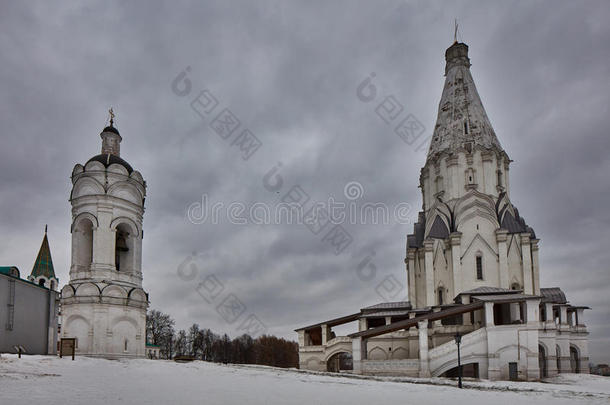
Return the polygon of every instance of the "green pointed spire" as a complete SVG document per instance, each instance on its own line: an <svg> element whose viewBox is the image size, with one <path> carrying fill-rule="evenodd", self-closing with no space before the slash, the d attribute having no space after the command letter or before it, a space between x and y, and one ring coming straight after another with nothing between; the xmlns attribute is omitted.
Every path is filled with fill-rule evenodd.
<svg viewBox="0 0 610 405"><path fill-rule="evenodd" d="M35 278L39 276L45 276L48 280L52 278L56 278L55 276L53 264L47 236L47 226L45 226L45 232L41 247L35 262L31 273L31 277Z"/></svg>

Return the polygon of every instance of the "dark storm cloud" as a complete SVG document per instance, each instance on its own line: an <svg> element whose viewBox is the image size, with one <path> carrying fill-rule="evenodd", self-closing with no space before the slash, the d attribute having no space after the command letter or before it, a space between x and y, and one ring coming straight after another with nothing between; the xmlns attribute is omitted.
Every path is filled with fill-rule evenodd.
<svg viewBox="0 0 610 405"><path fill-rule="evenodd" d="M154 307L172 313L181 328L193 322L235 335L238 323L227 324L195 290L198 279L213 275L274 333L295 339L292 328L347 313L382 300L375 289L388 275L405 284L404 245L412 224L345 225L354 242L338 256L304 225L272 225L192 224L186 218L186 209L206 194L211 201L276 204L288 188L299 184L314 200L343 199L344 184L357 180L364 188L363 202L411 203L410 220L414 220L421 205L417 179L426 154L406 144L374 113L374 103L364 103L356 97L356 86L373 71L380 99L391 94L432 133L443 82L444 50L451 43L453 17L461 21L461 39L469 44L475 82L500 141L515 163L511 167L511 198L541 239L541 281L545 286L561 286L573 303L591 305L594 310L586 313L594 361L610 361L608 281L608 251L609 153L609 10L605 2L505 2L498 4L467 2L450 5L439 2L220 2L174 4L169 2L94 3L85 5L1 4L0 19L2 148L0 154L1 263L30 271L47 222L56 271L62 282L68 281L70 239L69 176L73 166L98 153L108 106L114 106L123 139L121 155L143 174L148 183L144 247L144 283ZM205 87L264 143L249 161L242 161L238 150L222 139L189 107L189 102ZM285 184L279 195L263 187L263 176L280 161ZM171 91L171 81L189 65L192 94L181 99ZM175 269L194 251L199 275L195 281L182 281ZM378 274L365 283L355 269L370 254Z"/></svg>

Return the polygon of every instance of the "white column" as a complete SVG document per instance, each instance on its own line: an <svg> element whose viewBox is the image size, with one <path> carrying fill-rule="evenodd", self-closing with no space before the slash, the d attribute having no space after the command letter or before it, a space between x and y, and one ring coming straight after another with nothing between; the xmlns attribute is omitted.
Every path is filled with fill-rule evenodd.
<svg viewBox="0 0 610 405"><path fill-rule="evenodd" d="M548 302L543 305L545 305L546 321L545 321L547 329L556 327L555 326L554 315L553 308L553 304Z"/></svg>
<svg viewBox="0 0 610 405"><path fill-rule="evenodd" d="M430 179L429 168L425 167L421 170L420 181L420 187L422 188L422 192L424 201L424 209L431 206L431 200L430 196L434 194L434 190L430 183Z"/></svg>
<svg viewBox="0 0 610 405"><path fill-rule="evenodd" d="M429 363L428 356L428 322L429 321L426 320L418 322L419 338L419 356L420 362L419 377L430 377Z"/></svg>
<svg viewBox="0 0 610 405"><path fill-rule="evenodd" d="M560 308L560 325L568 325L567 316L567 306L565 305L561 305Z"/></svg>
<svg viewBox="0 0 610 405"><path fill-rule="evenodd" d="M487 327L494 326L494 314L493 310L494 304L493 302L485 302L484 306L485 320L485 326Z"/></svg>
<svg viewBox="0 0 610 405"><path fill-rule="evenodd" d="M576 326L581 327L585 327L584 318L584 308L577 308L576 311Z"/></svg>
<svg viewBox="0 0 610 405"><path fill-rule="evenodd" d="M114 230L110 229L110 225L112 220L112 215L113 209L112 205L103 205L99 204L97 211L97 215L99 226L94 229L93 262L100 265L104 268L114 268L115 264L115 252L116 234Z"/></svg>
<svg viewBox="0 0 610 405"><path fill-rule="evenodd" d="M406 262L407 260L407 268L408 290L409 300L413 308L417 307L416 286L415 263L415 258L416 248L408 248Z"/></svg>
<svg viewBox="0 0 610 405"><path fill-rule="evenodd" d="M448 181L447 188L447 199L450 199L459 197L460 193L459 185L457 177L456 177L458 165L458 158L456 154L452 156L447 158L446 162L447 174L446 176Z"/></svg>
<svg viewBox="0 0 610 405"><path fill-rule="evenodd" d="M510 289L507 258L507 237L508 231L504 229L498 229L496 232L496 240L498 245L499 265L499 272L500 288Z"/></svg>
<svg viewBox="0 0 610 405"><path fill-rule="evenodd" d="M487 194L495 194L497 193L495 185L496 175L495 166L493 163L493 156L491 152L482 152L481 155L482 164L483 168L483 172L480 177L482 177L481 182L478 183L481 185L480 191Z"/></svg>
<svg viewBox="0 0 610 405"><path fill-rule="evenodd" d="M365 318L360 318L358 321L358 329L359 333L361 331L367 330L367 319Z"/></svg>
<svg viewBox="0 0 610 405"><path fill-rule="evenodd" d="M539 347L539 337L538 333L539 323L539 311L540 299L530 299L525 301L526 311L526 318L528 326L520 336L521 340L521 344L526 346L529 352L530 353L522 353L525 357L527 369L526 377L528 381L539 379L540 377L540 372L538 355Z"/></svg>
<svg viewBox="0 0 610 405"><path fill-rule="evenodd" d="M70 276L71 280L74 276L71 274L76 270L76 266L78 262L78 254L82 254L79 245L78 241L82 239L83 232L75 228L72 230L71 241L71 257Z"/></svg>
<svg viewBox="0 0 610 405"><path fill-rule="evenodd" d="M366 359L366 340L362 339L361 337L357 337L352 339L352 354L353 368L353 372L357 374L362 374L362 360Z"/></svg>
<svg viewBox="0 0 610 405"><path fill-rule="evenodd" d="M532 259L533 279L534 295L540 295L540 287L539 264L539 248L538 244L539 240L534 238L531 242L532 250Z"/></svg>
<svg viewBox="0 0 610 405"><path fill-rule="evenodd" d="M324 346L327 344L328 334L328 328L326 324L322 324L324 325L321 325L322 345Z"/></svg>
<svg viewBox="0 0 610 405"><path fill-rule="evenodd" d="M453 299L462 291L462 279L461 258L461 238L462 234L459 232L453 232L450 236L450 242L452 254L453 281Z"/></svg>
<svg viewBox="0 0 610 405"><path fill-rule="evenodd" d="M467 312L462 315L463 319L463 325L471 325L471 312ZM465 305L470 303L470 296L462 296L462 303Z"/></svg>
<svg viewBox="0 0 610 405"><path fill-rule="evenodd" d="M510 159L507 159L504 163L504 171L505 187L506 193L510 200L510 184L509 171Z"/></svg>
<svg viewBox="0 0 610 405"><path fill-rule="evenodd" d="M527 324L534 325L538 325L539 321L539 306L540 300L536 299L530 299L526 301L526 320Z"/></svg>
<svg viewBox="0 0 610 405"><path fill-rule="evenodd" d="M523 266L524 294L534 294L532 264L531 256L530 233L522 233L521 236L522 260Z"/></svg>
<svg viewBox="0 0 610 405"><path fill-rule="evenodd" d="M425 257L425 263L426 297L426 306L432 306L435 304L434 283L433 251L434 242L435 241L431 240L424 241Z"/></svg>

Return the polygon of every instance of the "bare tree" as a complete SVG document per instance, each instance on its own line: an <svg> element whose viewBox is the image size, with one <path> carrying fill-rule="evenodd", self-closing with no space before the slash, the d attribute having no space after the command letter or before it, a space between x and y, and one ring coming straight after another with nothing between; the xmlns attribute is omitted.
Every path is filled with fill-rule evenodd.
<svg viewBox="0 0 610 405"><path fill-rule="evenodd" d="M178 356L186 355L189 353L188 342L187 336L185 331L184 330L180 330L177 334L174 341L174 349L177 357Z"/></svg>
<svg viewBox="0 0 610 405"><path fill-rule="evenodd" d="M168 315L154 309L148 312L146 322L146 332L147 342L160 347L161 355L166 358L172 358L173 352L172 342L174 333L174 327L175 321Z"/></svg>

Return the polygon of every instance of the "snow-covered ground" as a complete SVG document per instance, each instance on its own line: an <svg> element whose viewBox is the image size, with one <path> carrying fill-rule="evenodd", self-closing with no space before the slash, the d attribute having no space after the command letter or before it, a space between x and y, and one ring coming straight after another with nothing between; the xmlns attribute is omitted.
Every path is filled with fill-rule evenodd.
<svg viewBox="0 0 610 405"><path fill-rule="evenodd" d="M136 360L117 361L79 357L74 360L49 356L24 356L19 360L16 355L3 354L0 358L0 404L101 404L108 405L116 403L143 404L169 403L178 404L327 404L337 405L348 404L467 404L474 405L496 403L511 404L610 404L610 378L588 375L565 374L549 382L531 383L467 381L463 390L456 389L454 381L443 379L431 379L424 383L420 380L396 378L368 378L331 375L324 373L312 373L257 366L218 365L199 361L181 364L172 361Z"/></svg>

